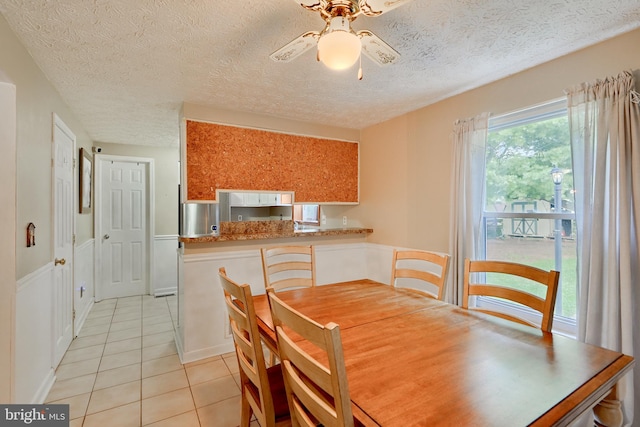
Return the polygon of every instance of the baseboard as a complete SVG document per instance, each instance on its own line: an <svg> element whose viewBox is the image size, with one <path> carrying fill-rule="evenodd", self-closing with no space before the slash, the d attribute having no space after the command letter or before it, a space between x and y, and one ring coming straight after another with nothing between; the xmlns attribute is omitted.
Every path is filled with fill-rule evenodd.
<svg viewBox="0 0 640 427"><path fill-rule="evenodd" d="M182 337L179 331L180 330L174 329L174 340L179 358L182 364L184 364L183 357L184 349L183 351L182 341Z"/></svg>
<svg viewBox="0 0 640 427"><path fill-rule="evenodd" d="M232 352L234 351L234 346L233 342L223 344L211 347L201 349L194 351L188 352L184 352L184 351L178 339L176 339L176 345L178 349L178 354L180 358L182 364L184 364Z"/></svg>
<svg viewBox="0 0 640 427"><path fill-rule="evenodd" d="M85 307L82 313L78 316L78 313L76 313L76 323L74 326L74 337L77 337L83 326L91 310L94 305L94 302L93 297Z"/></svg>
<svg viewBox="0 0 640 427"><path fill-rule="evenodd" d="M38 389L31 403L34 404L43 404L50 391L54 384L56 379L54 369L50 369L50 370Z"/></svg>
<svg viewBox="0 0 640 427"><path fill-rule="evenodd" d="M159 297L177 294L177 286L173 287L168 287L156 289L154 289L154 295L155 297Z"/></svg>

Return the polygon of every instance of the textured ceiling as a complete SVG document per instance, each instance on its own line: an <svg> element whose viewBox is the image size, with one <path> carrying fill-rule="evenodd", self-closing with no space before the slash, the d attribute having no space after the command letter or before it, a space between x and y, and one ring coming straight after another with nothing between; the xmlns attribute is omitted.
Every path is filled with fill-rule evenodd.
<svg viewBox="0 0 640 427"><path fill-rule="evenodd" d="M631 30L640 27L640 0L415 0L375 18L360 16L352 25L355 31L368 28L402 54L399 63L381 68L365 57L361 60L365 79L357 81L357 66L345 72L330 71L315 60L315 50L308 51L290 63L274 63L268 55L307 30L321 30L325 22L316 14L289 0L0 0L0 11L35 60L83 124L92 139L98 142L167 146L177 146L179 139L178 111L183 102L358 129L375 124Z"/></svg>

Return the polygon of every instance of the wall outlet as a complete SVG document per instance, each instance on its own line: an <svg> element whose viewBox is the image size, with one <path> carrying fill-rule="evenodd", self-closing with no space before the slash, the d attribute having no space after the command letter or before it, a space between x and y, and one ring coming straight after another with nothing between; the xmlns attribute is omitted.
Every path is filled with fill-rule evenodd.
<svg viewBox="0 0 640 427"><path fill-rule="evenodd" d="M321 223L322 225L326 225L327 220L326 219L326 215L322 214L321 219Z"/></svg>
<svg viewBox="0 0 640 427"><path fill-rule="evenodd" d="M346 226L347 224L347 216L343 216L342 222L343 226Z"/></svg>

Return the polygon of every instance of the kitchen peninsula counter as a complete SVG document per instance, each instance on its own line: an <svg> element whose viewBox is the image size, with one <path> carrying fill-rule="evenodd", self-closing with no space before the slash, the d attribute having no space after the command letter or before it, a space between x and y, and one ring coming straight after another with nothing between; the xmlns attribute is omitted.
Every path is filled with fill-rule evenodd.
<svg viewBox="0 0 640 427"><path fill-rule="evenodd" d="M221 223L221 231L219 235L189 236L180 236L179 241L186 244L257 240L288 238L302 238L323 237L328 236L332 237L363 234L365 235L373 232L372 228L352 227L327 228L303 226L303 228L295 229L292 221L248 221L246 222L237 222Z"/></svg>

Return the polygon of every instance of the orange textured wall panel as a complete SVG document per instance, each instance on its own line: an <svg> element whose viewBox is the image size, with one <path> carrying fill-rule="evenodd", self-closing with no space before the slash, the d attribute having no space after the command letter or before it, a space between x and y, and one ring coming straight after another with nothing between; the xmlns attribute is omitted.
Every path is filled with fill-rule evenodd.
<svg viewBox="0 0 640 427"><path fill-rule="evenodd" d="M187 120L186 125L186 155L187 195L189 200L215 200L216 189L256 190L272 191L295 191L295 202L340 203L358 203L358 143L301 136Z"/></svg>

